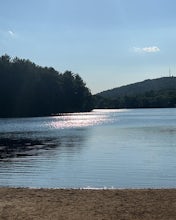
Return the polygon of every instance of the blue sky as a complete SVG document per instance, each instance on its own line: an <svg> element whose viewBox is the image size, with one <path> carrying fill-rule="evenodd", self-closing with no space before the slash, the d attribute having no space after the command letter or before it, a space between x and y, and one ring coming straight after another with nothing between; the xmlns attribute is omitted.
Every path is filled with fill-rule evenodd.
<svg viewBox="0 0 176 220"><path fill-rule="evenodd" d="M61 72L69 70L79 74L84 80L93 93L150 78L155 78L169 75L169 67L174 75L176 75L176 15L175 11L176 7L176 2L172 0L93 0L86 1L82 0L11 0L0 0L0 55L7 53L11 57L17 56L21 58L29 59L37 64L44 66L51 66Z"/></svg>

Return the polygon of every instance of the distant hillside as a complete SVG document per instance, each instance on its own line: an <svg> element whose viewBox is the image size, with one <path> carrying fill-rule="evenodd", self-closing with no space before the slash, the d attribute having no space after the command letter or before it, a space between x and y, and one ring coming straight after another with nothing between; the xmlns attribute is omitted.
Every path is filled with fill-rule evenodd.
<svg viewBox="0 0 176 220"><path fill-rule="evenodd" d="M126 96L132 96L141 95L147 92L151 91L158 92L156 91L167 90L176 90L176 77L161 77L163 78L154 79L150 79L140 82L124 86L117 88L112 89L96 94L102 97L107 98L115 99L119 97Z"/></svg>
<svg viewBox="0 0 176 220"><path fill-rule="evenodd" d="M94 107L97 108L169 108L176 107L176 77L164 77L162 78L150 80L146 80L142 82L136 83L105 91L98 94L94 96Z"/></svg>

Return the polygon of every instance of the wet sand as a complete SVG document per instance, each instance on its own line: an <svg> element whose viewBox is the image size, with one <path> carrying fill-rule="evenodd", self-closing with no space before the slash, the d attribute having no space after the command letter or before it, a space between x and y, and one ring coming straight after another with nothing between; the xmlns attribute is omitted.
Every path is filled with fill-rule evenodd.
<svg viewBox="0 0 176 220"><path fill-rule="evenodd" d="M39 189L7 188L0 188L0 219L11 220L29 220L33 219L50 220L95 220L112 220L110 219L119 220L176 220L176 189L142 190L84 190L50 189Z"/></svg>

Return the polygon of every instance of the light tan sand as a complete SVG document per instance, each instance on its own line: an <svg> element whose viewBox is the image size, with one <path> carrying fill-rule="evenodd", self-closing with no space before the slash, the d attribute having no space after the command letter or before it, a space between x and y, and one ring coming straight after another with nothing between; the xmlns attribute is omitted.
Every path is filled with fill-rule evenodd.
<svg viewBox="0 0 176 220"><path fill-rule="evenodd" d="M176 220L176 189L146 190L73 190L51 189L25 189L21 188L17 189L11 188L0 188L0 220L8 219L13 220L29 220L33 219L50 220L95 220L112 220L110 219L119 220Z"/></svg>

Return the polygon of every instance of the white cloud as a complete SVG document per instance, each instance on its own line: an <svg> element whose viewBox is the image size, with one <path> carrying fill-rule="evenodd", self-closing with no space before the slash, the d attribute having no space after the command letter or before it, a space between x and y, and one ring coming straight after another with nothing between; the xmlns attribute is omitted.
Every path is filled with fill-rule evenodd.
<svg viewBox="0 0 176 220"><path fill-rule="evenodd" d="M142 52L142 48L137 47L133 47L134 52L138 53Z"/></svg>
<svg viewBox="0 0 176 220"><path fill-rule="evenodd" d="M145 47L141 48L137 47L133 47L134 52L139 53L155 53L160 51L160 48L156 46L151 46L149 47Z"/></svg>
<svg viewBox="0 0 176 220"><path fill-rule="evenodd" d="M15 33L11 30L9 30L8 33L11 37L14 37L15 35Z"/></svg>
<svg viewBox="0 0 176 220"><path fill-rule="evenodd" d="M146 47L142 48L143 51L149 53L153 53L161 51L160 50L157 46L153 46L151 47Z"/></svg>

